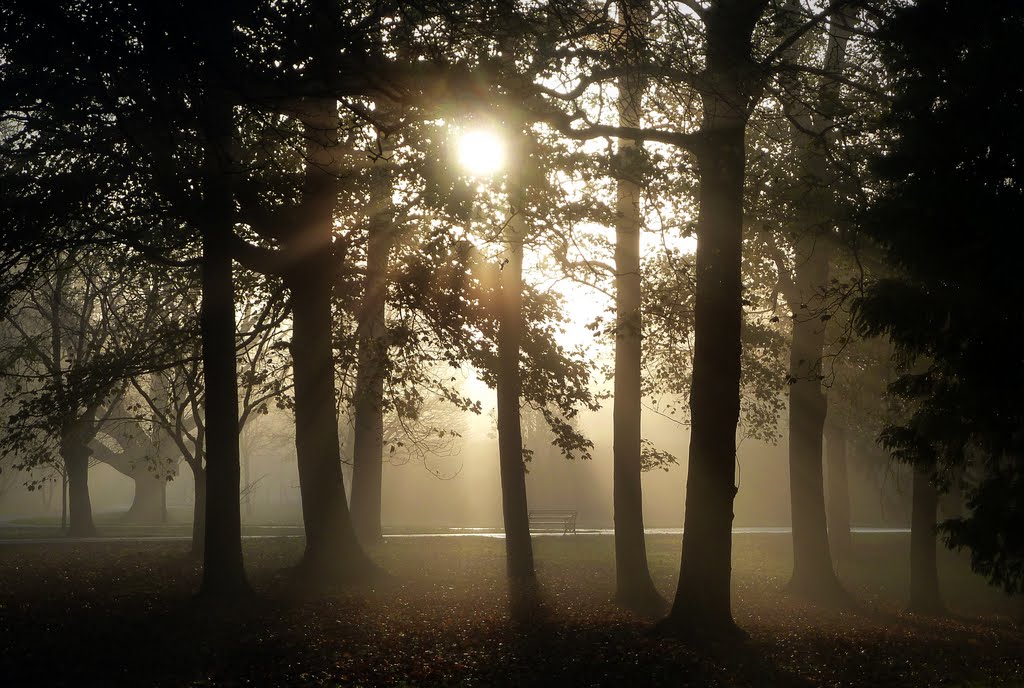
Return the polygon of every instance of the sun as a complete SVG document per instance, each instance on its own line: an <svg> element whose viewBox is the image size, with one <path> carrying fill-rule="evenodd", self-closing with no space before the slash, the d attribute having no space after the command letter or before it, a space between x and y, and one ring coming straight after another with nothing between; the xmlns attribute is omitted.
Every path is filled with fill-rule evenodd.
<svg viewBox="0 0 1024 688"><path fill-rule="evenodd" d="M506 158L505 142L497 132L491 129L471 129L462 133L457 142L457 155L460 166L468 173L475 176L486 176L494 174L503 168Z"/></svg>

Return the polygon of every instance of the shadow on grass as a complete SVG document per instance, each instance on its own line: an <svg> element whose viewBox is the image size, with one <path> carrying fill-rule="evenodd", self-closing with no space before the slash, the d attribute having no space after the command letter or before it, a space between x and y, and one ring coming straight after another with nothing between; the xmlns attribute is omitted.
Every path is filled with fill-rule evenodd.
<svg viewBox="0 0 1024 688"><path fill-rule="evenodd" d="M503 686L767 686L789 688L810 688L817 685L778 666L761 644L751 641L722 643L681 640L654 633L647 623L613 624L602 626L542 622L531 628L496 628L485 644L492 649L488 660L479 664L470 677L473 684Z"/></svg>
<svg viewBox="0 0 1024 688"><path fill-rule="evenodd" d="M7 686L47 685L52 686L144 685L161 686L252 685L267 686L378 685L612 686L655 685L708 686L809 686L774 665L757 643L690 643L657 636L646 622L597 617L583 622L555 618L539 586L527 584L508 596L515 617L486 615L471 624L435 625L412 609L407 616L395 616L395 609L356 593L343 598L297 599L259 595L231 603L214 603L175 592L157 597L139 595L104 601L63 600L2 619L10 632L0 639L0 670Z"/></svg>

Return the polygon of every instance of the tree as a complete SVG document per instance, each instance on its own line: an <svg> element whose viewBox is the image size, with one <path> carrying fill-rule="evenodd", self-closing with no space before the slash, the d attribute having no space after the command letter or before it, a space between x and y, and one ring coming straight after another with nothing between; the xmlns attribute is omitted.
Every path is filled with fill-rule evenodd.
<svg viewBox="0 0 1024 688"><path fill-rule="evenodd" d="M206 396L209 502L203 592L233 595L247 588L242 567L238 497L237 396L234 367L234 292L231 254L234 208L229 179L238 172L232 161L234 48L238 37L231 15L237 8L221 4L201 22L188 23L199 5L141 7L104 3L84 14L69 4L40 6L22 2L5 5L4 53L5 113L16 113L24 124L25 134L11 155L34 164L43 174L20 188L25 207L58 194L60 178L68 174L81 179L70 202L59 204L43 219L54 232L44 243L23 230L33 213L16 214L6 246L14 256L53 251L54 242L102 242L109 246L131 247L167 264L199 264L202 296L201 326ZM82 223L66 224L69 217L83 218Z"/></svg>
<svg viewBox="0 0 1024 688"><path fill-rule="evenodd" d="M615 261L615 297L616 305L613 433L613 493L615 536L617 598L627 606L649 610L659 610L665 603L655 589L648 568L644 530L641 484L641 339L642 335L640 241L642 222L641 204L643 156L642 145L627 139L619 139L617 155L620 172L617 182ZM650 8L646 2L633 3L625 2L620 5L620 25L627 59L639 60L649 23ZM619 126L637 128L640 123L645 82L642 76L628 73L619 78L617 106Z"/></svg>
<svg viewBox="0 0 1024 688"><path fill-rule="evenodd" d="M371 189L373 207L368 221L366 245L366 273L357 329L358 347L358 371L352 403L354 430L351 504L353 523L359 540L365 544L376 544L382 540L381 517L381 500L384 439L384 389L388 366L388 339L386 313L391 247L399 237L392 210L391 196L393 192L392 175L387 169L393 154L393 144L385 133L378 131L380 153L376 183Z"/></svg>
<svg viewBox="0 0 1024 688"><path fill-rule="evenodd" d="M968 488L968 514L945 521L940 527L949 546L971 550L972 567L1011 593L1024 587L1024 547L1019 496L1024 488L1021 389L1024 371L1015 339L1006 334L1021 329L1020 284L1006 278L1016 272L1022 238L1014 228L1024 206L1020 160L1024 139L1019 117L1024 89L1019 71L1004 68L1017 54L1024 32L1024 11L1015 3L972 4L959 1L924 0L897 12L886 26L884 60L893 73L893 105L884 118L885 144L873 170L882 187L861 219L860 229L878 245L897 275L876 282L857 306L858 323L865 334L889 336L904 367L890 390L907 404L908 415L887 427L882 438L894 455L939 479L968 465L977 477Z"/></svg>
<svg viewBox="0 0 1024 688"><path fill-rule="evenodd" d="M793 590L826 600L842 599L843 594L833 569L826 526L822 447L828 405L822 369L826 345L825 327L832 314L824 307L835 238L837 220L835 196L839 193L839 178L829 160L837 137L835 116L839 105L840 84L834 79L845 71L847 47L856 16L850 7L840 7L828 17L823 74L814 99L803 98L797 73L784 73L780 77L780 98L797 154L802 196L795 205L793 233L794 270L783 293L793 314L789 378L789 438L794 567L790 585ZM800 2L789 1L780 16L788 34L800 24ZM798 51L807 39L793 43L790 50Z"/></svg>
<svg viewBox="0 0 1024 688"><path fill-rule="evenodd" d="M591 60L573 86L562 90L534 84L526 101L537 116L568 138L585 139L606 136L664 143L687 150L696 161L700 206L695 227L697 235L694 368L691 397L692 422L683 552L676 598L665 628L679 631L697 626L724 631L734 629L729 602L732 505L735 494L735 433L739 415L740 341L742 314L741 250L743 235L743 197L745 173L745 137L747 125L773 71L781 69L821 72L820 68L783 62L789 48L846 2L831 5L823 11L808 13L799 26L785 35L768 37L759 31L771 3L760 0L723 0L705 5L693 2L659 5L661 21L649 58L638 71L659 80L678 107L665 110L675 116L662 126L630 128L586 120L586 108L567 110L561 103L576 102L623 70L608 56L588 51ZM679 45L695 46L693 53L677 51ZM589 28L596 31L602 22L589 19ZM570 72L580 70L574 56Z"/></svg>
<svg viewBox="0 0 1024 688"><path fill-rule="evenodd" d="M116 378L107 370L109 360L117 348L112 311L122 306L126 282L113 271L116 267L85 250L54 255L45 267L34 265L35 278L10 296L3 318L9 345L4 354L2 374L12 381L3 404L16 409L8 419L2 439L3 450L19 457L17 466L26 469L60 460L69 488L70 536L91 536L95 534L88 484L91 444L114 408L112 401L119 395Z"/></svg>
<svg viewBox="0 0 1024 688"><path fill-rule="evenodd" d="M105 463L133 481L134 486L133 501L125 517L129 521L145 523L163 523L167 521L166 502L166 484L177 474L180 455L173 447L170 437L158 426L149 426L129 411L122 396L111 413L111 417L103 429L90 443L92 454L96 459ZM165 402L158 377L153 375L154 394L161 404Z"/></svg>

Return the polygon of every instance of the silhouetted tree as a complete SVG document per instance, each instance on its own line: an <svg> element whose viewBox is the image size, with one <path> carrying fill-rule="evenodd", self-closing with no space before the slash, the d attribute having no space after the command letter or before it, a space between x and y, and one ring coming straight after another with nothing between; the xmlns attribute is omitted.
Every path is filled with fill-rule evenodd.
<svg viewBox="0 0 1024 688"><path fill-rule="evenodd" d="M941 524L948 546L970 548L973 568L1010 592L1024 587L1024 544L1020 495L1024 492L1024 408L1020 394L1024 373L1017 340L1007 334L1022 329L1021 283L1007 277L1016 273L1023 238L1016 228L1024 206L1021 165L1024 137L1020 116L1024 95L1021 71L1004 69L1016 59L1024 33L1024 8L1015 3L974 4L955 0L924 0L900 10L887 26L884 60L893 72L894 104L883 121L888 133L873 169L882 186L862 219L861 229L880 246L897 275L877 282L858 304L859 324L867 334L888 334L904 367L890 391L909 401L909 415L888 427L882 438L896 458L919 466L921 488L927 489L924 472L940 477L967 464L978 478L968 489L968 514ZM935 507L922 500L920 508L922 526Z"/></svg>
<svg viewBox="0 0 1024 688"><path fill-rule="evenodd" d="M641 338L642 334L640 240L643 223L641 210L643 155L642 146L634 141L619 138L617 151L619 175L617 179L615 266L615 293L616 303L613 441L613 496L615 535L617 597L623 604L642 609L657 610L665 603L655 589L648 568L644 528L641 483ZM626 60L639 61L649 27L650 6L645 2L621 2L619 28ZM642 101L646 84L642 76L628 73L618 79L619 96L617 102L619 126L638 128L643 110Z"/></svg>

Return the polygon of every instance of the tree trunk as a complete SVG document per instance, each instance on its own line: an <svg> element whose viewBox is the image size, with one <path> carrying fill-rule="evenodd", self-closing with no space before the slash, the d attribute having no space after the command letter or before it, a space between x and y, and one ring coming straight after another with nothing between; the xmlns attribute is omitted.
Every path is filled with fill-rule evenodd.
<svg viewBox="0 0 1024 688"><path fill-rule="evenodd" d="M735 628L730 606L731 532L735 492L736 432L739 415L740 341L742 312L740 266L744 164L744 127L736 127L709 134L707 149L699 158L700 206L697 232L694 364L690 403L692 424L689 452L681 567L675 600L668 619L670 624L723 631Z"/></svg>
<svg viewBox="0 0 1024 688"><path fill-rule="evenodd" d="M500 275L497 299L498 331L497 335L498 365L496 380L498 445L503 517L506 541L506 562L509 577L518 580L530 580L535 577L532 544L530 537L520 407L521 382L519 360L523 325L522 302L522 278L524 242L526 231L524 212L525 192L522 185L522 167L525 163L519 145L510 157L509 193L512 216L506 224L504 262Z"/></svg>
<svg viewBox="0 0 1024 688"><path fill-rule="evenodd" d="M751 36L767 2L763 0L739 0L710 5L705 16L707 57L701 96L703 114L697 153L700 209L697 220L696 280L694 324L694 359L690 399L691 427L680 574L672 610L663 625L673 630L728 635L738 631L731 614L731 532L735 494L736 436L740 405L742 298L741 266L745 161L745 132L751 104L761 89L763 76L751 67Z"/></svg>
<svg viewBox="0 0 1024 688"><path fill-rule="evenodd" d="M641 215L641 187L642 151L634 140L618 139L619 177L617 181L617 206L615 260L615 290L616 310L613 427L613 494L617 599L626 606L642 610L655 609L664 603L654 586L648 568L644 528L641 476L641 418L642 288L640 259ZM640 77L628 76L619 79L618 113L620 126L639 127L644 82ZM633 21L626 21L627 30L638 31ZM631 8L623 4L626 11L640 12L640 8ZM629 14L629 19L640 19Z"/></svg>
<svg viewBox="0 0 1024 688"><path fill-rule="evenodd" d="M205 550L205 533L207 494L206 470L202 468L197 468L190 465L193 473L194 485L194 497L191 554L196 558L201 558Z"/></svg>
<svg viewBox="0 0 1024 688"><path fill-rule="evenodd" d="M826 452L828 471L827 521L831 550L837 562L847 562L852 552L849 485L848 476L846 430L837 424L827 423L825 431Z"/></svg>
<svg viewBox="0 0 1024 688"><path fill-rule="evenodd" d="M133 502L125 517L126 521L137 523L166 523L166 513L164 496L166 491L166 480L161 476L157 476L150 472L143 469L131 476L134 486Z"/></svg>
<svg viewBox="0 0 1024 688"><path fill-rule="evenodd" d="M805 237L798 245L795 284L799 303L790 305L794 312L792 343L790 353L789 448L791 509L794 567L789 587L794 592L822 600L835 600L843 595L834 572L828 539L824 492L822 447L827 406L827 398L822 387L822 362L825 338L825 324L818 311L801 305L813 302L817 290L824 288L828 275L828 258L823 241L815 242L813 237Z"/></svg>
<svg viewBox="0 0 1024 688"><path fill-rule="evenodd" d="M780 75L784 93L783 105L798 152L803 183L794 213L796 239L793 292L786 297L794 316L790 366L791 377L789 435L791 502L794 562L790 590L822 600L837 601L846 597L834 573L828 538L823 480L822 445L827 402L821 379L825 332L820 293L827 288L831 240L828 230L834 225L839 184L828 160L829 141L835 137L832 113L838 100L839 81L823 76L816 102L810 105L799 96L799 77L793 72ZM839 4L829 19L823 73L838 74L844 68L849 29L854 20L853 11ZM777 18L784 33L797 33L805 20L803 5L797 0L789 0ZM805 41L794 41L786 59L796 61Z"/></svg>
<svg viewBox="0 0 1024 688"><path fill-rule="evenodd" d="M331 342L332 332L330 255L311 258L286 281L292 295L293 334L291 349L293 356L296 448L306 541L303 565L307 573L317 579L349 575L360 576L370 572L370 565L356 539L345 497L336 408L333 355Z"/></svg>
<svg viewBox="0 0 1024 688"><path fill-rule="evenodd" d="M382 509L383 425L384 386L388 354L388 340L385 319L389 262L394 230L391 214L383 208L371 216L367 245L367 261L363 301L360 314L357 382L353 401L354 413L353 466L351 496L352 519L359 541L365 545L382 542L381 513ZM377 194L385 209L390 207L391 184L387 175L381 175L386 183Z"/></svg>
<svg viewBox="0 0 1024 688"><path fill-rule="evenodd" d="M245 519L248 522L251 518L253 513L252 492L250 469L250 458L248 452L240 452L241 468L242 472L241 479L241 483L244 495L242 501L242 505L244 509Z"/></svg>
<svg viewBox="0 0 1024 688"><path fill-rule="evenodd" d="M210 93L204 103L206 144L203 177L204 221L202 225L201 304L200 320L205 396L206 507L203 576L200 594L214 599L239 595L248 590L243 564L239 497L240 477L239 430L235 338L235 299L232 269L231 246L234 218L234 204L228 177L233 173L229 156L234 130L232 105L215 85L229 72L232 26L226 8L211 15L210 44L205 46L212 56L205 75Z"/></svg>
<svg viewBox="0 0 1024 688"><path fill-rule="evenodd" d="M240 476L235 348L234 301L232 269L227 232L231 232L231 226L212 222L203 235L202 300L201 317L205 396L206 482L207 491L204 548L204 570L201 592L207 596L234 595L248 589L242 561L239 497Z"/></svg>
<svg viewBox="0 0 1024 688"><path fill-rule="evenodd" d="M61 530L64 531L67 529L68 503L68 482L66 466L65 465L65 470L61 477Z"/></svg>
<svg viewBox="0 0 1024 688"><path fill-rule="evenodd" d="M939 589L936 549L936 517L938 502L938 493L932 480L930 468L915 465L913 474L910 558L910 610L920 613L937 614L944 612L944 607Z"/></svg>
<svg viewBox="0 0 1024 688"><path fill-rule="evenodd" d="M82 441L81 432L78 428L71 427L64 432L61 439L61 454L64 462L68 485L68 506L69 524L68 535L75 537L92 537L97 535L93 519L88 481L89 461L91 454L86 444Z"/></svg>
<svg viewBox="0 0 1024 688"><path fill-rule="evenodd" d="M332 344L333 318L331 301L334 279L332 248L333 213L337 200L337 178L332 168L338 121L334 100L309 102L302 118L308 147L302 204L306 225L291 240L293 250L301 257L286 276L285 283L290 290L293 325L292 348L296 450L306 543L301 570L315 582L339 577L360 578L371 575L375 570L358 543L351 521L343 481L336 406L334 362Z"/></svg>

